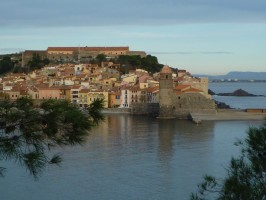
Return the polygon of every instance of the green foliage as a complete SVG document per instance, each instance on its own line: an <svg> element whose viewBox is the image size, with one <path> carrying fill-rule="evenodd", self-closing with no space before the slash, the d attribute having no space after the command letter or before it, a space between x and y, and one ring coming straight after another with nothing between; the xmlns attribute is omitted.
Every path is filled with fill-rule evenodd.
<svg viewBox="0 0 266 200"><path fill-rule="evenodd" d="M14 66L13 71L13 73L21 73L26 72L25 68L24 68L20 66Z"/></svg>
<svg viewBox="0 0 266 200"><path fill-rule="evenodd" d="M197 193L191 195L191 200L207 200L209 196L215 194L217 200L223 200L259 200L266 200L266 123L260 127L256 128L253 127L249 129L247 137L244 141L240 141L236 144L242 147L241 154L239 158L232 158L229 166L227 169L227 175L224 179L218 180L214 177L208 176L205 177L203 182L199 185L199 189Z"/></svg>
<svg viewBox="0 0 266 200"><path fill-rule="evenodd" d="M48 65L50 63L49 59L46 58L42 60L39 54L34 53L32 58L33 59L28 62L28 68L29 66L30 70L33 70L40 69L46 65Z"/></svg>
<svg viewBox="0 0 266 200"><path fill-rule="evenodd" d="M80 144L84 142L92 126L99 123L103 118L100 111L104 107L100 100L95 101L90 107L90 112L84 113L78 108L66 101L50 100L44 101L39 108L33 107L33 100L26 98L20 98L13 102L5 100L0 101L0 160L12 160L24 167L36 178L45 168L49 164L59 164L62 160L59 155L54 155L50 156L46 153L53 147L57 145L73 145ZM5 168L0 168L0 175L3 175Z"/></svg>
<svg viewBox="0 0 266 200"><path fill-rule="evenodd" d="M131 55L133 56L125 55L120 55L118 59L117 58L117 62L121 64L122 68L123 69L121 69L123 73L127 73L131 70L133 70L137 68L143 69L151 73L159 72L163 66L163 65L158 63L157 57L149 55L146 55L148 56L142 58L138 55Z"/></svg>
<svg viewBox="0 0 266 200"><path fill-rule="evenodd" d="M96 59L98 64L102 64L100 63L106 61L106 55L104 54L101 54L97 55Z"/></svg>
<svg viewBox="0 0 266 200"><path fill-rule="evenodd" d="M15 63L12 61L10 57L6 56L1 60L0 61L0 74L2 74L12 71Z"/></svg>
<svg viewBox="0 0 266 200"><path fill-rule="evenodd" d="M104 120L104 117L102 113L96 108L103 108L104 106L104 99L95 99L97 100L93 101L87 109L92 122L92 125L98 125L100 121Z"/></svg>

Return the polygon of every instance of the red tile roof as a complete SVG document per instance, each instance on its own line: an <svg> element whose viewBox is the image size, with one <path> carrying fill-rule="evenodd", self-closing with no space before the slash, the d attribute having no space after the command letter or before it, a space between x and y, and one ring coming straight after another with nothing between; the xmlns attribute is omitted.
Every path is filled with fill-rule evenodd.
<svg viewBox="0 0 266 200"><path fill-rule="evenodd" d="M189 92L194 92L192 93L198 92L202 92L204 91L194 88L190 88L184 91L184 92L188 93Z"/></svg>
<svg viewBox="0 0 266 200"><path fill-rule="evenodd" d="M81 50L86 51L128 51L129 49L129 47L49 47L48 46L47 51L77 51Z"/></svg>
<svg viewBox="0 0 266 200"><path fill-rule="evenodd" d="M182 91L190 88L192 86L188 85L179 85L175 87L175 90Z"/></svg>

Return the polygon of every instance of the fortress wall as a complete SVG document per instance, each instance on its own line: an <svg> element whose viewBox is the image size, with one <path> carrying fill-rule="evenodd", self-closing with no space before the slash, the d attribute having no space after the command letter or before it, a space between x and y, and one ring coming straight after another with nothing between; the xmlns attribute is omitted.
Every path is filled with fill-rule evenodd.
<svg viewBox="0 0 266 200"><path fill-rule="evenodd" d="M131 114L136 115L145 115L158 116L159 112L159 104L157 103L132 103L131 106Z"/></svg>
<svg viewBox="0 0 266 200"><path fill-rule="evenodd" d="M177 118L178 117L184 118L189 116L190 113L210 114L212 114L216 113L215 104L216 103L212 100L208 99L203 95L198 93L185 93L181 95L176 95L174 99L173 98L174 114Z"/></svg>

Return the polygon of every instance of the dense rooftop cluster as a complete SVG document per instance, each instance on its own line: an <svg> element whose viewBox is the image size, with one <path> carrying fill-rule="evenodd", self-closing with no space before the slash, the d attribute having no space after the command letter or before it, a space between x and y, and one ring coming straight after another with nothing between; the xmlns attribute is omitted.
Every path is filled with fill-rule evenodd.
<svg viewBox="0 0 266 200"><path fill-rule="evenodd" d="M119 107L130 107L132 103L159 103L159 72L153 74L141 69L130 70L129 72L125 74L121 73L121 65L109 61L98 64L68 64L48 65L41 69L35 70L27 74L23 73L10 73L1 78L0 79L0 97L14 100L22 96L26 96L38 101L46 99L65 99L82 107L86 107L97 98L104 99L106 108ZM176 93L194 92L206 94L205 82L201 79L192 77L189 73L184 70L178 70L178 73L173 73L172 75L174 87Z"/></svg>

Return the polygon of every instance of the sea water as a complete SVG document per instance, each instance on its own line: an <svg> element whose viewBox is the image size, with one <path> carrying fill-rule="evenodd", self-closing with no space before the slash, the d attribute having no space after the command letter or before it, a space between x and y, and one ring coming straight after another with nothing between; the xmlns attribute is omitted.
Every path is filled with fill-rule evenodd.
<svg viewBox="0 0 266 200"><path fill-rule="evenodd" d="M86 143L82 146L66 147L53 149L52 152L61 154L64 160L61 167L52 166L47 168L36 182L23 167L11 162L1 162L0 166L7 167L7 172L4 178L0 178L0 200L7 200L71 200L75 199L82 200L132 200L141 199L145 200L178 199L189 199L190 193L195 191L205 174L215 175L217 177L224 177L226 173L226 168L232 156L238 156L241 150L233 144L238 139L243 139L249 126L260 126L261 121L205 121L200 126L185 120L161 120L151 117L112 114L114 115L106 115L105 121L91 131Z"/></svg>

